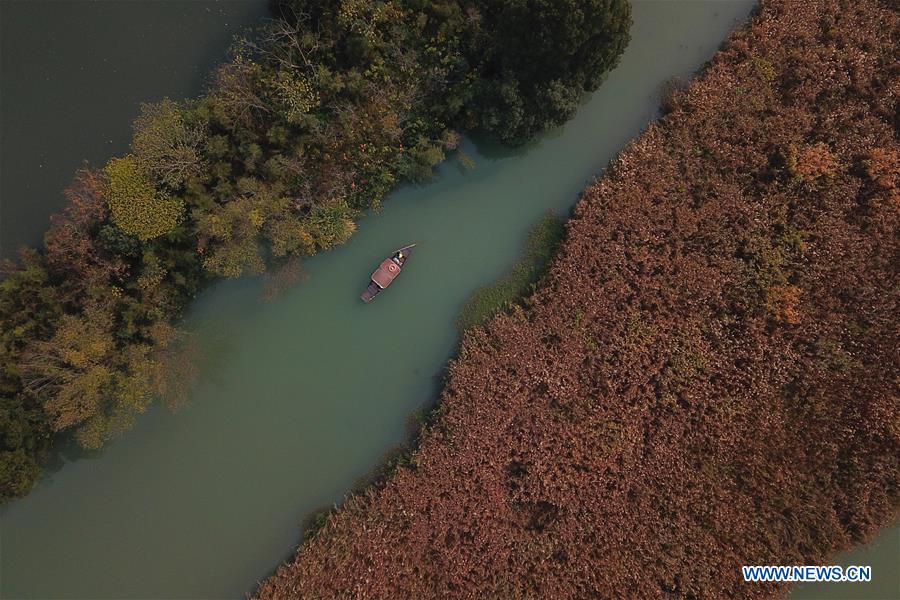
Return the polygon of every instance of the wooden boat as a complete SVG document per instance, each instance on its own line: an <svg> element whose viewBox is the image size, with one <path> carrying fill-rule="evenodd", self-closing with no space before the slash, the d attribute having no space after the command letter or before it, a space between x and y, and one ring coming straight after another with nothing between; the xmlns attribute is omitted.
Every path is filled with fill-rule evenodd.
<svg viewBox="0 0 900 600"><path fill-rule="evenodd" d="M368 303L379 293L384 289L388 287L399 274L416 244L412 244L396 250L389 258L386 258L372 274L367 288L361 296L362 300Z"/></svg>

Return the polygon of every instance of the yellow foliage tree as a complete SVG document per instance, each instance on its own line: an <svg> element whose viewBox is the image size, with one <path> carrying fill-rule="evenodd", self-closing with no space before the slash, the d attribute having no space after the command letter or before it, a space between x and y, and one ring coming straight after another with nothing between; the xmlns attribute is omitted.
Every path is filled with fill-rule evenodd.
<svg viewBox="0 0 900 600"><path fill-rule="evenodd" d="M107 198L113 220L120 229L145 241L168 233L178 225L184 215L184 204L180 199L167 196L159 192L154 186L147 170L133 154L124 157L110 160L104 170L108 181Z"/></svg>
<svg viewBox="0 0 900 600"><path fill-rule="evenodd" d="M114 341L112 317L106 311L96 310L80 316L67 315L63 317L54 336L50 340L34 342L23 356L22 371L26 390L40 400L54 431L74 429L76 438L83 447L96 448L130 426L136 416L148 407L156 390L162 366L151 344L131 344L121 347ZM169 338L162 337L156 341L163 349Z"/></svg>

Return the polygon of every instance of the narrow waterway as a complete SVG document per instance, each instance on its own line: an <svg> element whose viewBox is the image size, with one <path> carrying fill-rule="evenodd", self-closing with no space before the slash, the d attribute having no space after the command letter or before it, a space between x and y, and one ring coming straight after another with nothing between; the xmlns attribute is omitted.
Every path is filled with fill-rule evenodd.
<svg viewBox="0 0 900 600"><path fill-rule="evenodd" d="M435 398L440 372L458 341L453 321L462 302L474 289L498 277L515 261L528 228L548 209L566 212L589 179L656 115L660 85L671 76L687 77L714 53L720 42L751 10L753 1L668 2L636 1L631 43L619 66L567 126L516 152L466 142L465 151L476 159L477 168L465 174L450 160L432 185L402 188L387 201L383 213L366 217L349 244L305 262L307 280L273 303L260 303L261 282L251 279L224 282L207 291L193 307L186 326L195 333L202 352L201 379L189 405L176 414L153 408L133 431L99 455L71 461L52 473L29 497L2 509L0 595L11 598L239 598L291 553L300 536L299 523L310 510L338 501L404 435L406 415ZM357 299L373 267L391 250L412 240L422 243L402 277L370 306Z"/></svg>

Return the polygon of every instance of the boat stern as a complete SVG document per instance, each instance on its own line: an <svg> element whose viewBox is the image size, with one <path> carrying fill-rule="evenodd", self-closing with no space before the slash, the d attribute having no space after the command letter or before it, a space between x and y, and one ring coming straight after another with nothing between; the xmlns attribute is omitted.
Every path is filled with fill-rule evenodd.
<svg viewBox="0 0 900 600"><path fill-rule="evenodd" d="M367 303L371 301L381 290L381 289L374 281L370 281L368 286L361 296L362 300Z"/></svg>

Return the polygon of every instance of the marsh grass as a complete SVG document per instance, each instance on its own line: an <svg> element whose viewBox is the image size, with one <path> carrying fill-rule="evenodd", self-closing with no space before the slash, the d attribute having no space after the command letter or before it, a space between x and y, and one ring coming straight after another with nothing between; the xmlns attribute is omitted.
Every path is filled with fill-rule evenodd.
<svg viewBox="0 0 900 600"><path fill-rule="evenodd" d="M565 235L564 219L552 212L548 212L531 228L526 239L524 253L507 274L495 282L476 290L464 304L456 321L459 331L465 331L474 326L482 324L505 307L510 306L524 297L545 272Z"/></svg>
<svg viewBox="0 0 900 600"><path fill-rule="evenodd" d="M473 326L482 324L499 311L519 301L531 290L546 270L564 238L565 228L563 219L552 211L547 213L529 230L525 243L523 255L501 279L476 291L465 303L456 321L461 332ZM368 490L381 488L399 468L417 468L415 453L420 441L439 420L443 413L443 405L435 399L433 403L416 409L407 416L405 439L388 450L369 471L355 481L347 497L365 495ZM324 526L338 505L325 505L307 513L301 523L303 542L310 541ZM438 390L442 389L445 373L441 373Z"/></svg>

